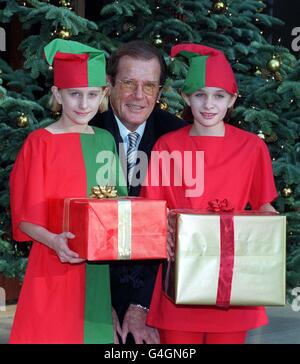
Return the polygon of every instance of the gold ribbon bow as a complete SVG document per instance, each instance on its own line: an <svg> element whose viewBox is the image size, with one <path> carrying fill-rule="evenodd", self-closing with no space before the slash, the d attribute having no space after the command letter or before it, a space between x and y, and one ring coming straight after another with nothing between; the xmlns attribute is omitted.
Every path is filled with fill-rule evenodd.
<svg viewBox="0 0 300 364"><path fill-rule="evenodd" d="M131 215L131 201L126 200L122 201L118 201L118 259L131 259L131 232L132 228ZM90 197L100 199L114 198L118 197L117 191L114 186L102 186L98 185L91 188L91 193Z"/></svg>
<svg viewBox="0 0 300 364"><path fill-rule="evenodd" d="M92 198L102 199L109 198L114 198L118 196L116 188L113 186L102 186L98 185L91 188L91 192L92 192L90 196Z"/></svg>

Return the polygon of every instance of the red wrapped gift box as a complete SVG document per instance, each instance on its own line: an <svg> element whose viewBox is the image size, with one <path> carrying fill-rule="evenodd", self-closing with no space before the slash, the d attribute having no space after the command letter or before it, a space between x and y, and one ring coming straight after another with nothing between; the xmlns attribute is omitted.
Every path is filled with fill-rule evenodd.
<svg viewBox="0 0 300 364"><path fill-rule="evenodd" d="M71 231L76 237L69 240L69 245L70 249L78 253L81 258L93 261L98 260L118 260L163 259L167 257L166 252L167 210L165 201L151 200L135 197L131 198L108 199L77 198L61 199L54 199L49 201L49 214L50 218L49 225L49 230L58 233L65 231Z"/></svg>

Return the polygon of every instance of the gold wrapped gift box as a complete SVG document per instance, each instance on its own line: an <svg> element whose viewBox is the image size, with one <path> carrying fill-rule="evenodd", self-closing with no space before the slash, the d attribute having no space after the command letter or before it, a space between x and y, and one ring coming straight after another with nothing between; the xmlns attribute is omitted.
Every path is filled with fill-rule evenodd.
<svg viewBox="0 0 300 364"><path fill-rule="evenodd" d="M286 217L274 213L255 213L245 212L230 214L214 214L175 210L170 213L169 219L174 229L174 237L176 258L165 267L164 289L168 296L177 304L202 305L214 305L227 306L231 305L254 306L265 305L276 306L285 304L286 223ZM228 245L221 242L221 237L229 234L228 228L221 232L222 226L221 220L226 216L232 219L233 234L232 245L234 253L226 252ZM227 286L228 302L223 302L219 299L222 295L222 287ZM227 282L228 272L231 277ZM230 259L232 264L230 268Z"/></svg>

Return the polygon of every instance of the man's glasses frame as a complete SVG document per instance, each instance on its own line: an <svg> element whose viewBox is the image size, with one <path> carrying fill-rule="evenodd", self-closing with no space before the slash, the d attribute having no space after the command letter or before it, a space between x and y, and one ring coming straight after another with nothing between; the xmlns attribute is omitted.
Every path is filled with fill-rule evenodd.
<svg viewBox="0 0 300 364"><path fill-rule="evenodd" d="M156 95L162 87L159 83L160 82L150 81L146 81L142 83L142 90L145 95L152 96ZM122 80L118 80L116 81L120 83L122 90L123 90L127 92L131 92L133 93L137 91L138 87L138 81L137 81L133 79L124 79Z"/></svg>

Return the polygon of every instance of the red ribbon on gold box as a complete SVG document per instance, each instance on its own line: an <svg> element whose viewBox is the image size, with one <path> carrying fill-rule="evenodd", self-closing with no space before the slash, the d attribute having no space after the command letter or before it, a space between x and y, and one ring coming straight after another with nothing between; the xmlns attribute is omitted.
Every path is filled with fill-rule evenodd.
<svg viewBox="0 0 300 364"><path fill-rule="evenodd" d="M285 304L286 223L286 217L275 213L253 212L231 212L227 209L215 213L206 211L172 210L168 220L173 224L176 259L169 263L165 271L164 284L164 290L176 304L205 305L216 305L226 307L233 305L255 306L260 305L281 305Z"/></svg>

